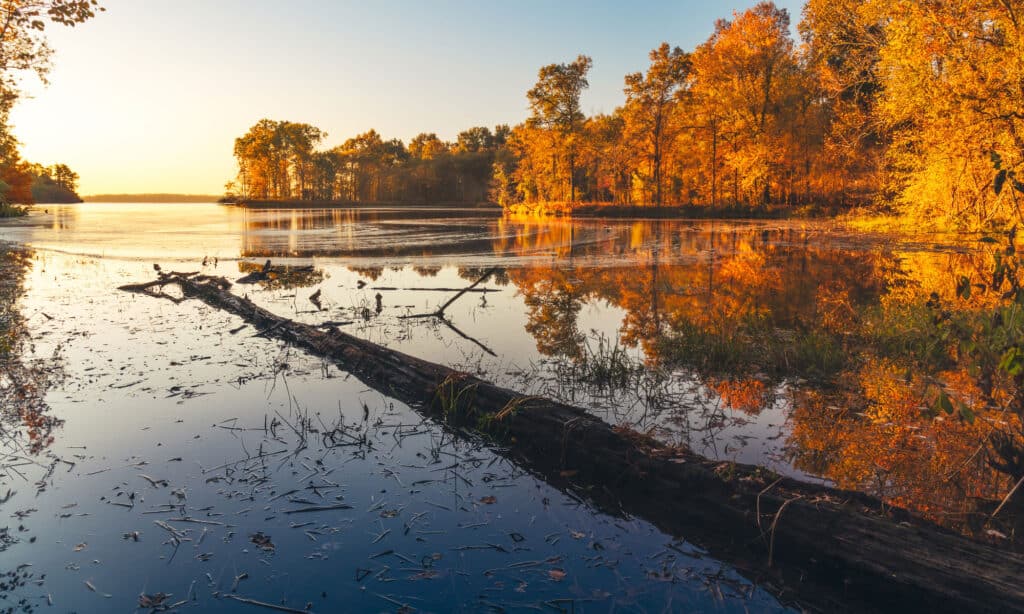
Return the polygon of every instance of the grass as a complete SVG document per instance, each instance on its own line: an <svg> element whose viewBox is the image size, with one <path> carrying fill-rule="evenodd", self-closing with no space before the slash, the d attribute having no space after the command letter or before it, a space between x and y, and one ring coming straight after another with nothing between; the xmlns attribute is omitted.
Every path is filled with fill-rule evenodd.
<svg viewBox="0 0 1024 614"><path fill-rule="evenodd" d="M643 373L644 366L641 360L630 355L624 347L619 344L617 340L613 343L604 334L593 337L596 341L596 349L589 342L585 344L583 357L578 365L577 378L581 382L606 388L620 388L627 387L632 381Z"/></svg>
<svg viewBox="0 0 1024 614"><path fill-rule="evenodd" d="M817 381L827 380L845 367L851 355L840 338L823 330L795 331L777 328L765 318L748 315L737 322L724 323L716 326L704 326L688 321L679 323L671 333L658 341L658 353L670 366L689 367L706 374L763 373L773 377L798 376Z"/></svg>
<svg viewBox="0 0 1024 614"><path fill-rule="evenodd" d="M11 205L6 203L0 203L0 218L8 218L21 217L27 215L28 211L28 208L15 205Z"/></svg>

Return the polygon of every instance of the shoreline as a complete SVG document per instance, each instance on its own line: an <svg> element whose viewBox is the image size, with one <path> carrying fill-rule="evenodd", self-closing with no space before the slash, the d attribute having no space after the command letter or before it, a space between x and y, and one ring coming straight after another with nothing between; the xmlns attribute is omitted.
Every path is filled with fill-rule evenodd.
<svg viewBox="0 0 1024 614"><path fill-rule="evenodd" d="M457 202L415 203L399 201L279 200L242 200L227 202L221 200L221 205L250 209L449 209L492 211L514 216L604 218L671 219L832 219L848 214L856 208L828 206L776 206L765 208L756 208L737 206L671 205L659 207L651 205L630 205L547 203L534 206L518 205L502 207L494 203L461 203Z"/></svg>

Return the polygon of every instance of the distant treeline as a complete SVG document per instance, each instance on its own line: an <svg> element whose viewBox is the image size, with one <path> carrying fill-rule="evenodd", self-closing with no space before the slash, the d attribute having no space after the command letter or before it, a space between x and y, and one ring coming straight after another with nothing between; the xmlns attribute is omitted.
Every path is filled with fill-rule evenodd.
<svg viewBox="0 0 1024 614"><path fill-rule="evenodd" d="M84 202L125 203L213 203L222 198L221 196L188 194L154 193L150 194L102 194L84 196Z"/></svg>
<svg viewBox="0 0 1024 614"><path fill-rule="evenodd" d="M263 119L235 142L234 153L239 166L237 181L228 185L228 192L244 200L307 200L361 202L448 203L476 203L489 200L495 156L504 146L510 130L507 125L494 128L478 127L462 132L454 143L444 142L431 132L418 135L407 146L399 139L385 140L374 130L346 140L342 145L326 151L317 151L316 147L326 135L320 129L308 124Z"/></svg>
<svg viewBox="0 0 1024 614"><path fill-rule="evenodd" d="M608 114L585 116L580 101L592 63L588 57L540 68L537 84L526 93L532 115L516 127L472 128L450 143L425 132L406 144L370 131L326 152L317 149L325 133L308 124L262 120L234 144L240 174L229 188L242 198L472 203L486 198L509 209L565 209L582 202L623 206L674 205L765 209L810 204L847 206L874 201L890 205L907 221L972 229L1024 220L1024 5L1021 1L808 0L799 25L800 44L793 38L789 13L768 1L716 23L709 39L690 52L664 43L650 53L649 69L624 77L625 104Z"/></svg>

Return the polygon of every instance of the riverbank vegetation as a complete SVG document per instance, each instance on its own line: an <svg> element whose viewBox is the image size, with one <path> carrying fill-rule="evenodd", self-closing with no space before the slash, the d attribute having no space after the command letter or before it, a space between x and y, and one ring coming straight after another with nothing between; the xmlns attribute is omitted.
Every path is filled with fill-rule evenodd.
<svg viewBox="0 0 1024 614"><path fill-rule="evenodd" d="M235 142L240 173L229 189L241 199L449 202L466 203L489 199L514 212L566 212L609 205L635 207L683 206L749 213L879 205L899 223L965 229L995 228L1019 220L1024 184L1015 177L1024 160L1024 33L1018 3L988 0L953 3L867 0L811 0L805 5L795 41L788 12L768 1L718 22L706 42L689 51L663 43L651 52L648 70L624 77L624 105L607 114L585 116L580 103L593 62L586 56L541 68L536 85L526 93L532 115L517 127L471 128L451 144L425 132L407 145L370 131L328 151L316 151L325 133L310 125L264 120Z"/></svg>

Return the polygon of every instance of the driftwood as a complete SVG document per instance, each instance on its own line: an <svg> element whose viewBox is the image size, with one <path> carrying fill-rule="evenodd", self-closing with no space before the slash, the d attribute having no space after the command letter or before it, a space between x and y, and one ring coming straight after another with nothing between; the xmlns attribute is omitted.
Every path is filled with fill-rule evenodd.
<svg viewBox="0 0 1024 614"><path fill-rule="evenodd" d="M731 565L787 602L822 611L1024 611L1024 556L959 536L865 495L796 482L755 467L710 461L684 450L666 447L648 437L609 425L582 409L546 399L524 396L473 377L332 329L326 331L282 318L229 291L228 281L217 277L164 275L155 282L124 286L120 289L163 297L162 287L174 284L184 296L237 315L266 334L332 360L370 386L458 427L470 426L501 442L506 454L557 487L573 491L610 514L639 516L666 532L703 546L711 555Z"/></svg>

